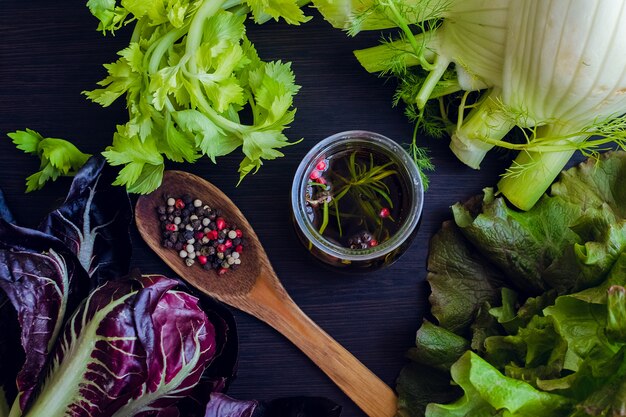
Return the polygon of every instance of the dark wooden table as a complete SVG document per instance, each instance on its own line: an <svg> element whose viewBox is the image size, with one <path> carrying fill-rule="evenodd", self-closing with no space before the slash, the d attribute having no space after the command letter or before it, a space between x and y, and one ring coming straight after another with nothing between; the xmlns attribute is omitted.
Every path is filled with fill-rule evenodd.
<svg viewBox="0 0 626 417"><path fill-rule="evenodd" d="M462 166L449 151L447 140L422 139L430 149L437 171L431 175L431 186L426 195L425 209L418 238L405 256L388 269L366 275L346 277L330 273L312 261L296 239L290 221L288 194L294 172L301 158L313 144L332 133L353 129L373 130L402 142L410 141L412 129L399 108L390 107L395 84L366 73L352 55L351 50L376 44L378 32L351 38L327 24L313 9L314 20L298 28L272 22L260 27L249 24L249 35L265 60L280 59L292 62L301 90L296 100L297 117L288 134L293 139L305 138L300 144L285 149L285 158L267 163L259 172L235 188L240 152L219 159L217 166L204 158L194 165L175 166L207 178L226 192L241 208L255 228L287 290L307 314L392 387L405 361L403 354L414 342L414 334L427 307L426 262L429 238L449 215L449 205L495 183L505 164L500 153L490 155L479 172ZM25 195L24 178L38 169L38 161L18 151L4 134L27 126L47 136L71 139L84 150L95 154L111 142L115 125L128 119L121 100L107 110L87 101L80 91L92 89L105 73L102 64L116 60L116 52L128 44L129 30L104 37L96 30L97 23L84 5L85 1L55 2L36 0L3 0L0 9L0 183L21 225L35 226L43 215L62 200L70 180L62 180L37 192ZM344 417L363 415L339 389L300 352L275 331L245 314L235 311L239 327L241 353L238 377L228 394L241 399L268 399L281 396L316 395L329 397L344 406ZM133 231L134 248L133 265L148 273L171 273Z"/></svg>

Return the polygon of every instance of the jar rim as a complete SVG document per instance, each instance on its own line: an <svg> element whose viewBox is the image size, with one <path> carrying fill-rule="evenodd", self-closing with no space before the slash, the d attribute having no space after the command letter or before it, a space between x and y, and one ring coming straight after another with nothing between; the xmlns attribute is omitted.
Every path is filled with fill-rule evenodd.
<svg viewBox="0 0 626 417"><path fill-rule="evenodd" d="M328 255L348 261L366 261L379 258L393 252L411 237L420 220L423 208L424 189L419 169L410 156L401 146L391 139L378 133L362 130L351 130L334 134L324 139L317 144L304 156L297 169L292 186L291 195L292 210L297 225L308 241L319 250ZM325 238L313 225L309 219L305 210L306 204L304 188L308 182L308 173L319 159L344 145L360 143L367 149L375 149L383 152L402 170L404 175L400 175L401 181L405 183L410 199L410 206L407 215L399 229L387 240L372 248L355 250L338 245Z"/></svg>

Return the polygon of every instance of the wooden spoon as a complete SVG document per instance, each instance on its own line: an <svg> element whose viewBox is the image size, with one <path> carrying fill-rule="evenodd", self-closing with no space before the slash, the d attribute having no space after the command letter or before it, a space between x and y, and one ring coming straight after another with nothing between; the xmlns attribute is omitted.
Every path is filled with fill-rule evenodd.
<svg viewBox="0 0 626 417"><path fill-rule="evenodd" d="M192 285L203 292L256 317L270 325L284 335L311 359L370 417L393 417L397 408L397 399L393 391L372 372L303 313L287 293L279 281L259 240L251 226L234 203L214 185L194 175L178 171L166 171L160 188L149 195L139 197L136 208L136 224L144 240L172 269ZM162 247L160 225L156 210L158 206L164 205L165 199L170 196L180 196L187 194L200 199L211 207L220 209L224 218L241 229L246 239L241 267L220 277L214 271L206 271L196 265L187 267L176 251Z"/></svg>

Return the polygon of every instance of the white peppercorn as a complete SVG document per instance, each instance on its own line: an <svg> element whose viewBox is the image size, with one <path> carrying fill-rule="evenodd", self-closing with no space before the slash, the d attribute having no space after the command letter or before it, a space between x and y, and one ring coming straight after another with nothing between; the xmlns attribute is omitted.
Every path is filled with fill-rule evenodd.
<svg viewBox="0 0 626 417"><path fill-rule="evenodd" d="M181 218L178 216L177 215L174 219L174 223L175 225L179 225L181 222Z"/></svg>
<svg viewBox="0 0 626 417"><path fill-rule="evenodd" d="M170 197L170 198L167 199L167 205L170 206L174 206L176 201L175 199Z"/></svg>
<svg viewBox="0 0 626 417"><path fill-rule="evenodd" d="M185 249L186 249L186 251L190 254L195 251L193 244L188 244Z"/></svg>
<svg viewBox="0 0 626 417"><path fill-rule="evenodd" d="M202 206L202 204L203 204L201 200L197 199L196 198L193 202L194 207L198 208Z"/></svg>
<svg viewBox="0 0 626 417"><path fill-rule="evenodd" d="M188 254L189 253L185 250L181 250L179 253L179 256L182 258L187 258Z"/></svg>
<svg viewBox="0 0 626 417"><path fill-rule="evenodd" d="M238 236L237 235L236 231L232 230L228 232L228 238L233 239L234 239Z"/></svg>

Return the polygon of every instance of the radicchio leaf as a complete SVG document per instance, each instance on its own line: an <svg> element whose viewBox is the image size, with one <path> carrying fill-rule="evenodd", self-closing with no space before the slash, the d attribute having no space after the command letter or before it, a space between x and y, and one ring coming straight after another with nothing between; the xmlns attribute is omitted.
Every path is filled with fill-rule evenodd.
<svg viewBox="0 0 626 417"><path fill-rule="evenodd" d="M211 394L211 396L206 408L204 417L337 417L341 414L342 407L327 399L319 397L293 397L281 398L265 402L253 400L249 401L236 400L220 393Z"/></svg>
<svg viewBox="0 0 626 417"><path fill-rule="evenodd" d="M131 254L131 245L129 233L132 211L129 198L125 189L111 185L115 178L115 173L102 157L96 156L90 159L76 175L64 204L45 218L40 227L41 230L62 240L70 250L74 252L95 283L100 284L110 279L126 275L129 269Z"/></svg>
<svg viewBox="0 0 626 417"><path fill-rule="evenodd" d="M214 327L198 305L198 299L184 292L173 290L178 282L161 276L144 276L110 281L96 289L73 315L67 324L54 355L52 367L39 396L26 416L52 415L56 416L93 417L115 416L122 417L157 415L161 409L166 410L177 400L191 391L217 351Z"/></svg>
<svg viewBox="0 0 626 417"><path fill-rule="evenodd" d="M11 316L17 315L21 329L19 340L25 353L24 360L17 365L22 367L16 377L19 406L21 410L25 408L42 375L42 371L62 325L66 311L71 311L88 292L88 279L75 256L67 250L59 240L40 232L12 225L0 219L0 287L6 295L5 301L0 308L3 322L11 320ZM9 363L1 367L3 378L15 380L15 372L8 372L9 368L16 369L15 363ZM13 350L17 344L14 340L7 340ZM4 323L3 328L16 329L9 323ZM10 301L12 312L8 306L6 300Z"/></svg>

